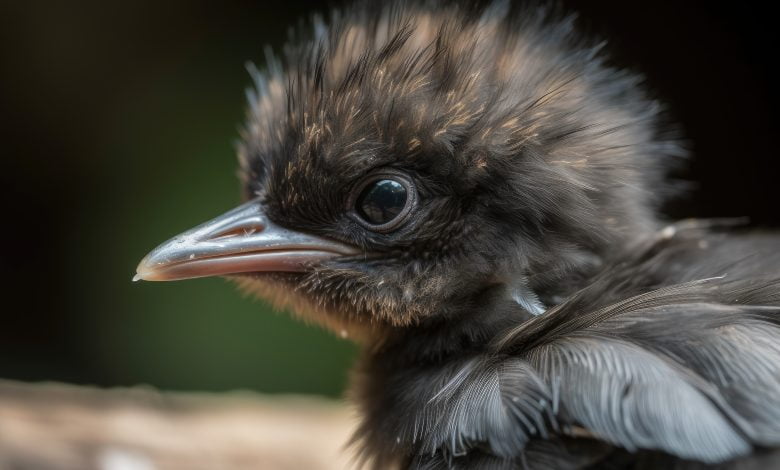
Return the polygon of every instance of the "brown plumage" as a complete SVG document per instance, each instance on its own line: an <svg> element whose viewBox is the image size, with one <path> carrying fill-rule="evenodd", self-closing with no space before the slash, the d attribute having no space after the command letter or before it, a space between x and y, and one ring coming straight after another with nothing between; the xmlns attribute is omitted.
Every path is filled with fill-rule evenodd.
<svg viewBox="0 0 780 470"><path fill-rule="evenodd" d="M252 72L256 83L239 153L247 204L161 246L139 265L139 278L154 280L230 274L244 287L362 344L364 352L352 390L365 418L355 438L365 462L377 468L559 468L669 466L696 468L700 463L736 465L771 458L780 441L780 286L780 238L772 234L736 233L722 222L690 222L664 226L656 214L657 204L672 191L665 172L685 154L660 106L642 91L641 77L607 66L602 45L577 36L572 18L545 7L519 7L503 2L480 6L445 1L393 2L381 5L356 4L296 34L279 59L270 54L266 70Z"/></svg>

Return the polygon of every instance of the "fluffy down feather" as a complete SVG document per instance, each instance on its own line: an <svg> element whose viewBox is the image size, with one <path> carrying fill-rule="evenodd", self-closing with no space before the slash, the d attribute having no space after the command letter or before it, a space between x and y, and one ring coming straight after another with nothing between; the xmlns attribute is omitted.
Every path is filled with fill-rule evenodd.
<svg viewBox="0 0 780 470"><path fill-rule="evenodd" d="M272 221L287 228L335 238L363 249L366 256L315 266L307 273L246 276L241 283L333 329L360 333L366 351L356 374L353 394L365 416L355 438L363 462L383 469L394 466L413 468L697 468L701 465L748 468L776 460L780 439L780 236L738 231L722 221L687 221L661 229L654 209L673 186L663 177L675 158L686 153L664 119L662 107L642 91L640 76L610 67L602 46L575 33L574 18L542 6L433 0L359 3L296 32L278 59L270 52L266 69L253 72L257 88L249 92L250 109L240 150L241 172L247 197L259 197ZM350 220L344 209L356 182L379 167L404 173L415 184L419 205L406 224L389 234L369 231Z"/></svg>

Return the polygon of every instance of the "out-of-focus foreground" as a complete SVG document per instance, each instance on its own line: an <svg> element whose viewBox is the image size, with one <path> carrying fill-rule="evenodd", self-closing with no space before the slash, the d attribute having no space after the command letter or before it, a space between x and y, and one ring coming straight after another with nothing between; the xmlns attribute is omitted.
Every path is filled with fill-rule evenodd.
<svg viewBox="0 0 780 470"><path fill-rule="evenodd" d="M0 380L0 470L149 470L246 468L267 469L343 469L349 467L350 453L345 449L353 424L350 413L342 403L324 399L294 396L278 396L270 398L248 392L224 394L184 394L162 393L150 388L104 389L71 386L55 383L28 384Z"/></svg>

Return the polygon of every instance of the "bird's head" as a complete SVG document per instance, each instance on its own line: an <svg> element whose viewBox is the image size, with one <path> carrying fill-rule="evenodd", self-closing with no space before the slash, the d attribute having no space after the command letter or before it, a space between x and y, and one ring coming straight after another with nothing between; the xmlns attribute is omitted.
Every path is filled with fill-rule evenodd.
<svg viewBox="0 0 780 470"><path fill-rule="evenodd" d="M652 205L661 187L662 160L680 151L676 143L658 132L658 106L637 89L638 77L606 66L599 47L573 34L572 18L557 19L546 9L515 11L505 3L484 7L467 7L448 2L428 2L418 7L399 2L379 7L360 6L332 15L328 23L315 18L309 33L294 37L279 60L270 54L266 70L253 72L257 87L249 95L250 107L239 153L246 203L161 245L140 263L138 277L149 281L218 275L235 277L244 286L339 331L362 331L386 326L401 327L458 314L484 301L486 292L504 292L532 311L553 300L536 294L551 292L655 224Z"/></svg>

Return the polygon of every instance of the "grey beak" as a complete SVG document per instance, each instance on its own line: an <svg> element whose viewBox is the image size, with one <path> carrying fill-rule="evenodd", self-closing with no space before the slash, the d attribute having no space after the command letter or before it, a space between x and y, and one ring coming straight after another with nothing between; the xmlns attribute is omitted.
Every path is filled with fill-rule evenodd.
<svg viewBox="0 0 780 470"><path fill-rule="evenodd" d="M167 241L150 252L138 265L135 280L164 281L252 272L298 272L307 270L312 265L334 258L354 255L360 252L356 247L339 242L283 228L271 222L265 214L260 200L254 199Z"/></svg>

